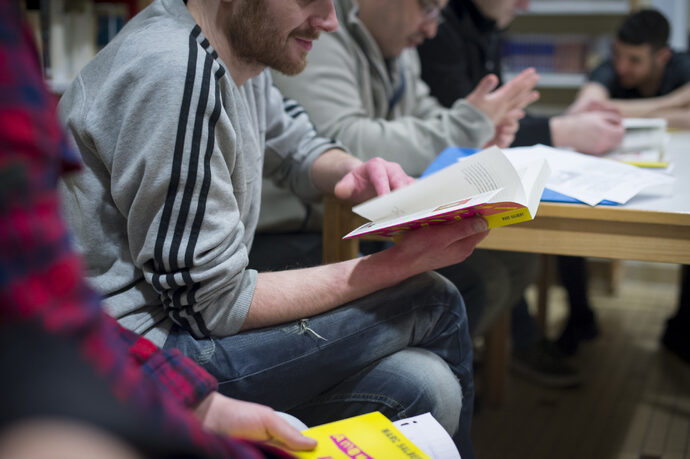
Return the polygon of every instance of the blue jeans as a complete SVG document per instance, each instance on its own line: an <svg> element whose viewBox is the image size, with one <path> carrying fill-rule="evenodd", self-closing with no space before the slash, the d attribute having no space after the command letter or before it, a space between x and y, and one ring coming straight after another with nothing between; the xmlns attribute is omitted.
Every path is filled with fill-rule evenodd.
<svg viewBox="0 0 690 459"><path fill-rule="evenodd" d="M197 339L177 326L172 331L164 347L176 347L201 365L218 379L220 392L236 398L265 404L296 416L308 425L316 425L342 418L377 410L393 420L429 412L451 433L464 459L473 458L470 435L473 400L472 349L464 303L457 289L443 277L435 273L425 273L323 314L274 327L252 330L228 337Z"/></svg>

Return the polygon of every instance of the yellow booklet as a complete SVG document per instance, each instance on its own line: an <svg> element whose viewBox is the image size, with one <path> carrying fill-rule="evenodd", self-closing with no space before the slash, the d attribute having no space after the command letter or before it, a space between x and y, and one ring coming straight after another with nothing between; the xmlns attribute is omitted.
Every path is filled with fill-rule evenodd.
<svg viewBox="0 0 690 459"><path fill-rule="evenodd" d="M304 434L317 440L319 444L314 451L290 452L298 457L312 459L430 459L427 455L400 432L391 421L379 412L374 412L318 426L305 430Z"/></svg>

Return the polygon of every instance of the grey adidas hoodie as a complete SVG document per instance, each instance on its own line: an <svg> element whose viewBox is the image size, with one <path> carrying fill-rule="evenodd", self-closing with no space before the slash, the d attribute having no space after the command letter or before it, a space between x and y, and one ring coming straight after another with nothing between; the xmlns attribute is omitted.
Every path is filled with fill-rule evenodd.
<svg viewBox="0 0 690 459"><path fill-rule="evenodd" d="M238 88L181 0L157 0L129 22L116 38L85 67L62 98L58 109L83 158L85 169L61 182L64 213L76 237L76 247L86 257L88 281L104 295L108 312L126 327L163 346L173 320L199 337L232 335L239 330L247 314L257 280L257 272L245 268L259 213L263 165L269 176L304 199L313 201L320 196L309 175L314 158L337 144L317 136L303 110L292 101L284 100L266 71Z"/></svg>

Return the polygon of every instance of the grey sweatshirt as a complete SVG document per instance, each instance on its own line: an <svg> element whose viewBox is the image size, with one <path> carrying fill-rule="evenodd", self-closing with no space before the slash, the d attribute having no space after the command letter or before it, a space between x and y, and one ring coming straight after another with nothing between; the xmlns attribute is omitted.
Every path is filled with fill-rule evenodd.
<svg viewBox="0 0 690 459"><path fill-rule="evenodd" d="M283 94L302 103L320 134L340 140L356 156L364 160L377 156L400 163L405 171L412 176L419 176L441 151L449 146L480 147L492 138L494 131L493 124L484 114L462 99L448 109L444 108L430 95L428 86L421 80L419 59L415 49L406 49L397 59L385 60L375 40L358 17L358 6L355 0L334 0L339 26L335 32L322 35L309 54L307 67L301 74L290 77L273 72L274 81ZM299 209L293 198L268 185L264 193L265 203L260 225L262 229L278 229L282 224L275 218L288 209ZM282 222L283 229L295 229L287 217ZM389 106L399 90L397 103ZM292 223L302 219L293 217Z"/></svg>
<svg viewBox="0 0 690 459"><path fill-rule="evenodd" d="M76 237L76 247L86 257L88 281L104 295L108 311L126 327L163 346L173 321L198 336L225 336L237 333L246 317L257 280L257 272L246 269L248 253L259 216L263 161L267 175L305 200L315 200L320 196L311 179L310 170L315 157L337 144L317 136L305 113L291 101L284 100L266 71L238 88L181 0L158 0L128 23L121 33L85 67L62 98L58 109L83 158L85 170L61 182L64 213Z"/></svg>

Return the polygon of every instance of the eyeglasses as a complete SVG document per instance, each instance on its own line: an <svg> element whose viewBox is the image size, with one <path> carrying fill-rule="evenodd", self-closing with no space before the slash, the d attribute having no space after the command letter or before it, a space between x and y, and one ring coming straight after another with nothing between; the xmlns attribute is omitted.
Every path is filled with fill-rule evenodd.
<svg viewBox="0 0 690 459"><path fill-rule="evenodd" d="M437 2L433 0L418 0L421 9L424 16L425 21L433 21L439 24L443 22L443 17L441 14L441 8Z"/></svg>

